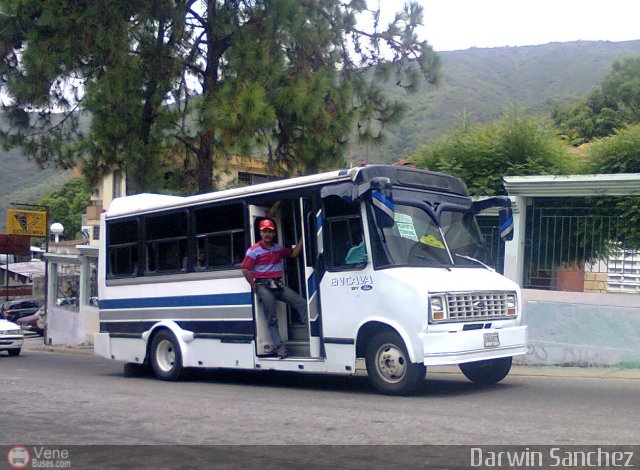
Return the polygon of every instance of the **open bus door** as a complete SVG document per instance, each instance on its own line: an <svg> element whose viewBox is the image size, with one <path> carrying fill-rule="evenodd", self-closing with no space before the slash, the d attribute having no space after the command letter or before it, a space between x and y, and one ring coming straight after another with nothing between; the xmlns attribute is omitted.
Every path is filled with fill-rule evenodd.
<svg viewBox="0 0 640 470"><path fill-rule="evenodd" d="M253 293L253 309L255 318L256 330L256 347L258 356L274 354L274 345L270 334L268 330L268 323L262 304L258 299L257 294ZM274 216L269 213L269 207L249 205L250 231L251 240L250 245L257 243L260 239L258 227L259 221L266 217L272 218L276 222L277 238L278 242L283 239L283 229L279 215ZM286 344L288 339L287 316L286 304L277 301L278 324L281 337Z"/></svg>
<svg viewBox="0 0 640 470"><path fill-rule="evenodd" d="M317 250L316 216L311 198L303 198L282 200L275 212L270 207L253 205L249 205L251 239L254 244L260 239L258 228L259 221L266 216L276 221L277 242L285 246L293 245L301 239L303 250L298 259L289 259L285 264L285 280L287 285L305 299L308 313L305 325L300 324L293 310L289 316L287 304L277 301L278 323L280 334L291 357L321 357L320 337L319 300L316 285L314 264L317 257ZM253 300L256 324L257 355L270 355L273 351L273 346L262 304L254 293Z"/></svg>

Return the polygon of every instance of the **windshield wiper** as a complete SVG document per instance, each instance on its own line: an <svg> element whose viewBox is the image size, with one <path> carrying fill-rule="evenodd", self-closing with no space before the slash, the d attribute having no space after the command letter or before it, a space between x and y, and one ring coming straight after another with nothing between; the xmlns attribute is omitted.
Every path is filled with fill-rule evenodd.
<svg viewBox="0 0 640 470"><path fill-rule="evenodd" d="M491 271L495 271L495 269L489 266L477 259L472 257L456 253L454 253L455 256L463 258L477 263L489 270Z"/></svg>

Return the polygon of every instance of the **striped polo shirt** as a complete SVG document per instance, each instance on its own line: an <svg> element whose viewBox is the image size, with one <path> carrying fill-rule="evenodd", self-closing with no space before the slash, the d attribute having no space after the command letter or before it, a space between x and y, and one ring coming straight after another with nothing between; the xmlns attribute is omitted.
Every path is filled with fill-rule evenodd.
<svg viewBox="0 0 640 470"><path fill-rule="evenodd" d="M291 256L293 250L290 248L285 248L279 244L273 244L271 248L266 247L261 240L248 249L241 268L250 270L255 278L259 279L272 278L282 278L284 269L283 259Z"/></svg>

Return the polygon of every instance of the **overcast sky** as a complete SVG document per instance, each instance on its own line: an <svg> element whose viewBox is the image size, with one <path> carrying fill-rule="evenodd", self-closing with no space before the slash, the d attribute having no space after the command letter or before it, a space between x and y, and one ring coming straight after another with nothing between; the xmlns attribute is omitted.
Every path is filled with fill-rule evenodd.
<svg viewBox="0 0 640 470"><path fill-rule="evenodd" d="M640 0L418 0L424 7L424 26L420 39L425 39L438 51L460 50L472 47L494 47L532 45L580 40L599 40L620 41L640 39ZM390 8L399 10L402 0L381 0L384 9Z"/></svg>

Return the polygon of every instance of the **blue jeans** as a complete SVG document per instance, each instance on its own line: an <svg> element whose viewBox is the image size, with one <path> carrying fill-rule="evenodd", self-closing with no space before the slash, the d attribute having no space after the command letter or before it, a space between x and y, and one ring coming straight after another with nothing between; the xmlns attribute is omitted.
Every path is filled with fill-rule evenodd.
<svg viewBox="0 0 640 470"><path fill-rule="evenodd" d="M257 284L257 295L259 300L263 305L266 318L267 318L269 331L276 349L284 344L279 332L277 315L276 300L282 301L291 306L297 313L300 321L303 325L307 325L307 301L291 289L286 286L278 290L271 290L261 284Z"/></svg>

